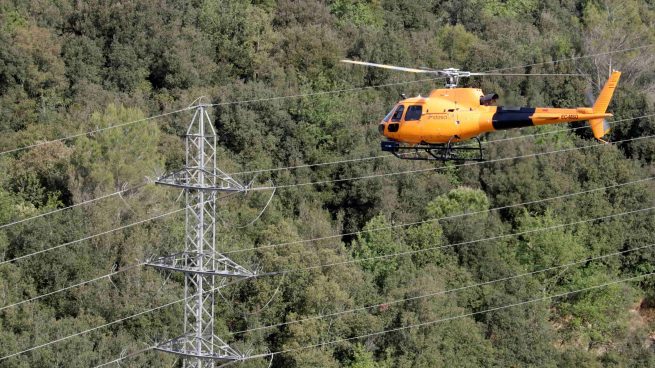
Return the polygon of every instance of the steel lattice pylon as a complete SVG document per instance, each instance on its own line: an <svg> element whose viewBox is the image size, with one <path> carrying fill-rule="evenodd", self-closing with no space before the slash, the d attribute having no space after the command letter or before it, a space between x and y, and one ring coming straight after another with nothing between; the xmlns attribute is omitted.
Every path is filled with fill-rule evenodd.
<svg viewBox="0 0 655 368"><path fill-rule="evenodd" d="M216 134L206 109L206 105L198 105L186 134L186 165L183 169L163 176L157 179L155 183L181 188L185 191L186 204L185 213L185 246L183 252L153 259L146 264L160 269L185 272L185 281L184 334L157 346L158 350L173 353L184 357L184 367L195 368L214 367L216 362L223 363L244 359L245 355L234 349L214 334L214 292L216 288L216 278L221 277L221 282L225 281L224 277L252 277L254 274L216 251L216 192L235 192L246 191L245 187L216 167Z"/></svg>

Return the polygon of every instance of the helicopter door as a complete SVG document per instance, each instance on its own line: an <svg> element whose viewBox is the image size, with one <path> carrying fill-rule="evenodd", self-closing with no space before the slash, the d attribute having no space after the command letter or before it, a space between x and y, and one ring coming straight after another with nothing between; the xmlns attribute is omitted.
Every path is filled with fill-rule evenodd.
<svg viewBox="0 0 655 368"><path fill-rule="evenodd" d="M449 139L459 134L460 130L461 117L460 115L459 108L451 108L447 109L448 119L447 119L442 131L443 133L443 139Z"/></svg>

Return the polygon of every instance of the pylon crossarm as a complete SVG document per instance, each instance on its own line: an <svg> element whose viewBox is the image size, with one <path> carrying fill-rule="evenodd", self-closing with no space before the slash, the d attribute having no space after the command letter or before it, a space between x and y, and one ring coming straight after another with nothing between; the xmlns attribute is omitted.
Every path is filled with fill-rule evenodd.
<svg viewBox="0 0 655 368"><path fill-rule="evenodd" d="M158 350L184 356L190 358L196 358L200 359L226 362L231 361L238 361L243 359L244 355L228 345L215 335L210 339L197 337L190 334L186 334L170 340L158 345L155 349ZM211 340L215 341L212 344Z"/></svg>
<svg viewBox="0 0 655 368"><path fill-rule="evenodd" d="M223 182L227 183L235 187L238 187L245 191L246 190L248 189L248 185L245 186L240 183L229 175L218 168L216 168L216 177L222 182Z"/></svg>
<svg viewBox="0 0 655 368"><path fill-rule="evenodd" d="M253 277L255 274L226 257L221 254L214 254L207 252L202 253L192 252L181 252L178 253L152 259L146 262L147 265L160 269L171 271L177 271L196 274L233 277Z"/></svg>
<svg viewBox="0 0 655 368"><path fill-rule="evenodd" d="M184 189L223 192L242 192L247 190L247 188L231 177L219 170L217 175L204 169L193 167L186 167L167 174L156 179L155 183ZM217 182L215 186L211 184L197 180L201 172L206 177L215 177Z"/></svg>

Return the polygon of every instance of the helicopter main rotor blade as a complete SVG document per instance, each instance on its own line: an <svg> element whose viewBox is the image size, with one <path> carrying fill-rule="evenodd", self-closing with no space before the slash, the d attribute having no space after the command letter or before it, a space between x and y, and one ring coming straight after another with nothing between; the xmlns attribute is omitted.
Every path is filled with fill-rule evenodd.
<svg viewBox="0 0 655 368"><path fill-rule="evenodd" d="M402 67L389 65L358 61L343 59L341 62L366 66L375 67L394 70L401 71L416 73L421 73L438 74L438 71L434 70L426 69L422 69Z"/></svg>
<svg viewBox="0 0 655 368"><path fill-rule="evenodd" d="M564 73L560 74L556 73L503 73L497 73L475 72L471 72L467 75L474 76L587 76L587 74L573 73L568 74Z"/></svg>

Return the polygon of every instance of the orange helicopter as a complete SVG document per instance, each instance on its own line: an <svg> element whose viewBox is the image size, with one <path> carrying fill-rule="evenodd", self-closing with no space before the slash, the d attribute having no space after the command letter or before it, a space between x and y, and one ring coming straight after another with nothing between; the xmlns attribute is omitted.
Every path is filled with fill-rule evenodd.
<svg viewBox="0 0 655 368"><path fill-rule="evenodd" d="M410 160L469 161L483 161L483 155L479 135L486 132L549 124L565 123L588 120L595 138L603 142L602 137L610 130L605 118L613 116L606 111L621 75L620 71L613 71L592 107L561 108L529 107L511 107L495 106L498 95L494 93L485 95L479 88L456 88L460 77L495 75L515 76L576 75L581 74L516 74L467 72L452 68L439 70L410 68L350 60L340 60L347 63L417 73L424 73L446 77L446 88L432 90L427 97L405 98L398 102L379 124L379 132L389 139L380 143L383 151L391 152L397 157ZM454 144L474 138L478 143L477 147L467 146L459 146ZM415 155L398 154L402 151L413 153Z"/></svg>

